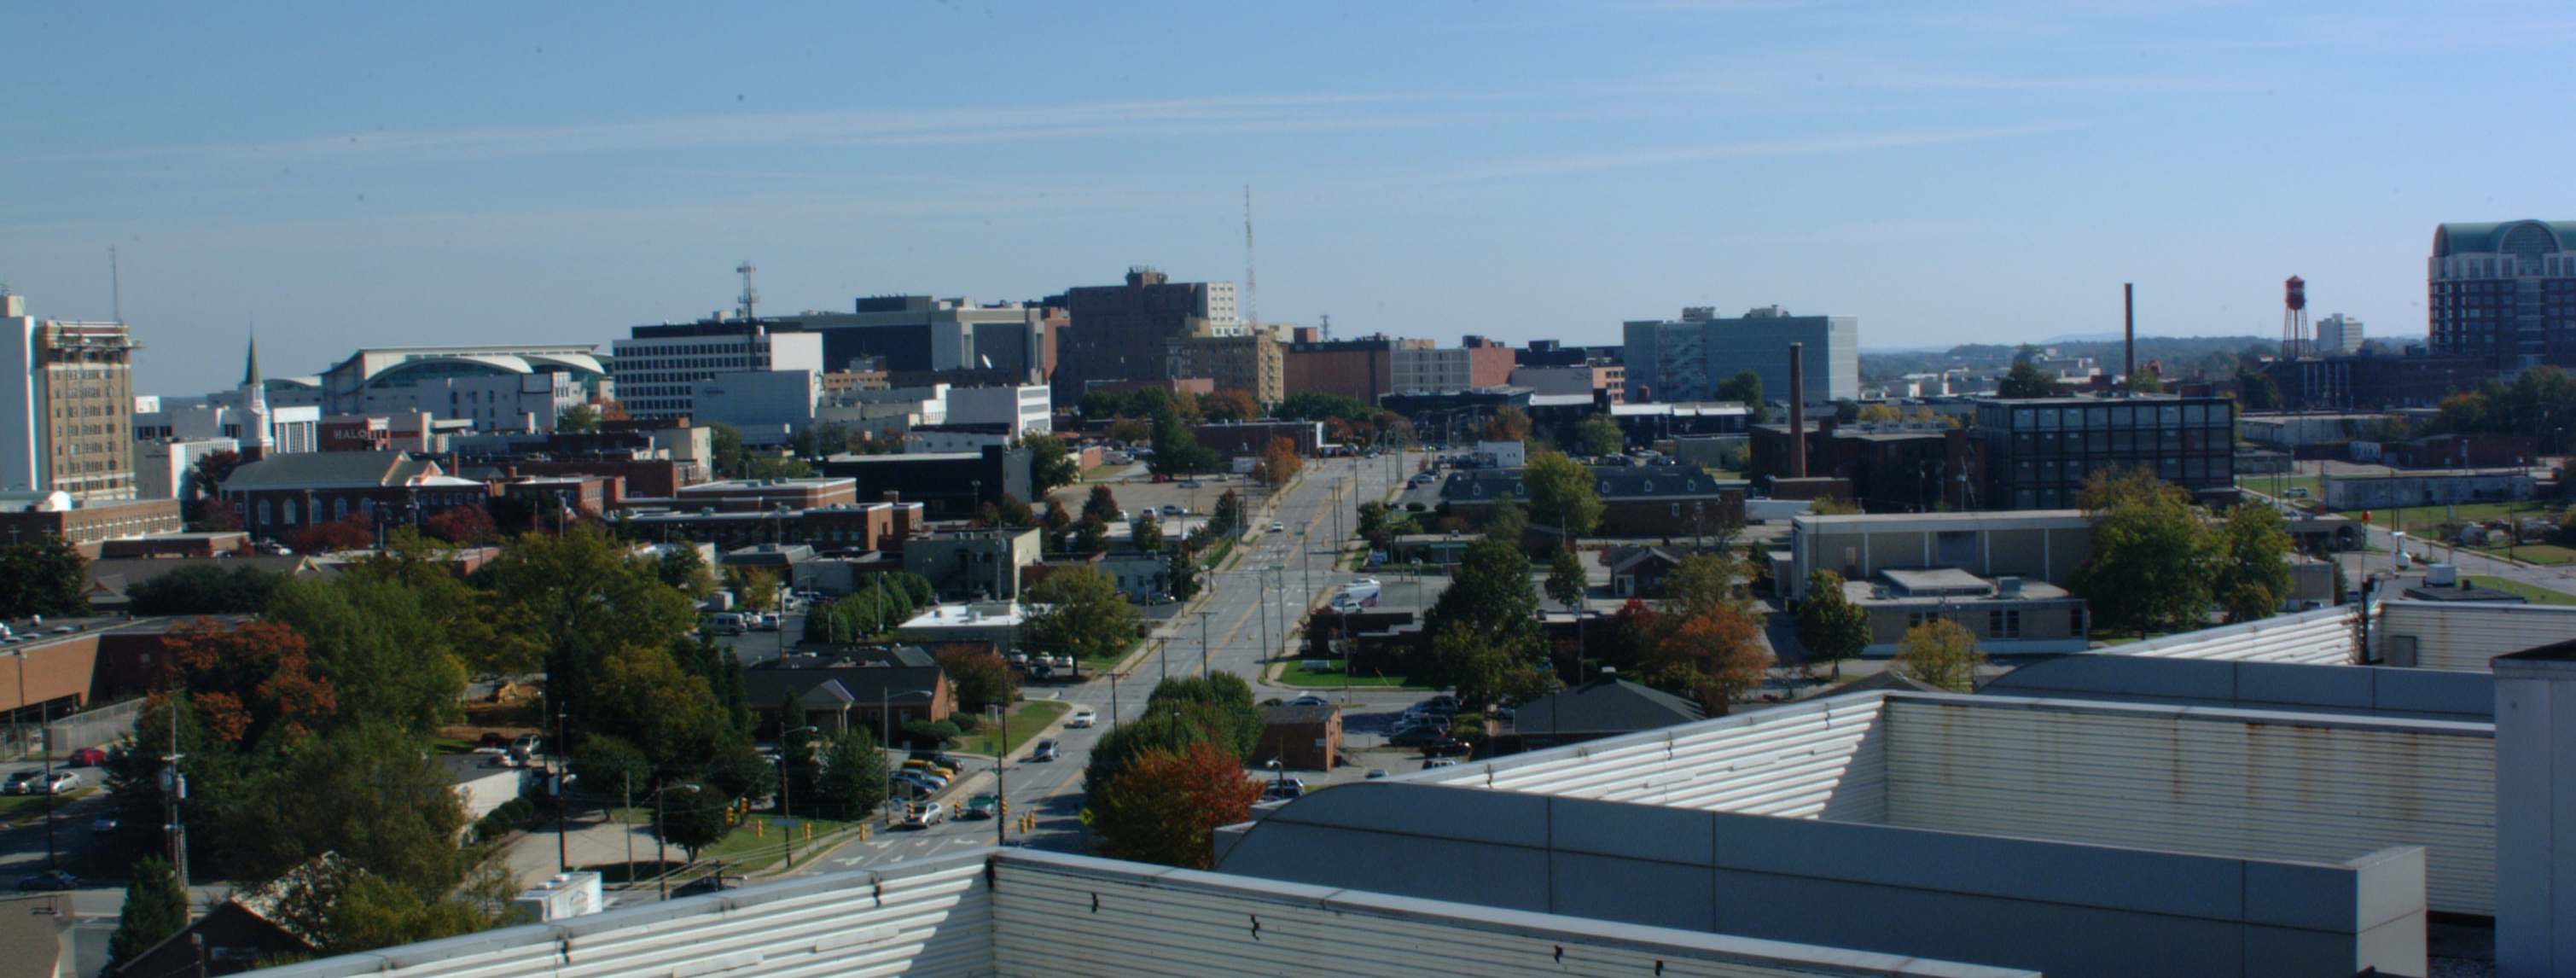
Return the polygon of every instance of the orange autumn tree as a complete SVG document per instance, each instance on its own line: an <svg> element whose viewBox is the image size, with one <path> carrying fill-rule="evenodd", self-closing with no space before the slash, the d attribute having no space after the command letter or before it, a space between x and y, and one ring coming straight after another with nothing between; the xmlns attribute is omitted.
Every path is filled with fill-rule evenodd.
<svg viewBox="0 0 2576 978"><path fill-rule="evenodd" d="M1262 792L1262 785L1247 776L1238 757L1212 741L1199 741L1178 753L1157 748L1136 756L1093 800L1092 806L1104 851L1115 857L1199 869L1211 867L1213 829L1244 820Z"/></svg>
<svg viewBox="0 0 2576 978"><path fill-rule="evenodd" d="M243 746L260 742L274 732L291 741L300 740L338 710L332 685L314 667L301 634L274 622L252 621L231 626L203 617L172 628L163 638L169 654L162 662L159 684L164 697L171 688L185 690L208 733L231 745Z"/></svg>
<svg viewBox="0 0 2576 978"><path fill-rule="evenodd" d="M1650 625L1653 637L1643 650L1644 681L1650 686L1695 697L1713 715L1725 712L1731 702L1742 699L1757 689L1774 659L1760 638L1760 627L1751 616L1725 604L1677 614L1657 615Z"/></svg>

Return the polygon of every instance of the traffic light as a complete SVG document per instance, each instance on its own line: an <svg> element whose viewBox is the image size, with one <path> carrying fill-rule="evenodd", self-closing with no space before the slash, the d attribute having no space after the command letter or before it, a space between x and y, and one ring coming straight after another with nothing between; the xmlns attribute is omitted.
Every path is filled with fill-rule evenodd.
<svg viewBox="0 0 2576 978"><path fill-rule="evenodd" d="M1010 807L1007 800L1003 800L998 803L999 816L1005 819L1009 818Z"/></svg>

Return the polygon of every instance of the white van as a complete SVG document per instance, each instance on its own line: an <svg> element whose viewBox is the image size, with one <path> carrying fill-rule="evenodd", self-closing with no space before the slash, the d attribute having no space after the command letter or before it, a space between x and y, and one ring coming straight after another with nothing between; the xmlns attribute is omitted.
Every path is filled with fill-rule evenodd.
<svg viewBox="0 0 2576 978"><path fill-rule="evenodd" d="M735 612L720 612L711 616L708 629L715 634L734 635L744 634L746 628L745 615Z"/></svg>

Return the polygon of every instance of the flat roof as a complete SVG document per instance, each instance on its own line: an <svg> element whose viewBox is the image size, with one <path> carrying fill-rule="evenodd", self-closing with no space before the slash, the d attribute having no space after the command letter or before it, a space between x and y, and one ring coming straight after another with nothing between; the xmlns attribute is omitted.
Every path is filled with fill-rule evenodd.
<svg viewBox="0 0 2576 978"><path fill-rule="evenodd" d="M1851 514L1825 515L1802 514L1792 518L1793 527L1814 527L1820 530L1899 531L1914 529L2005 529L2087 522L2084 511L2076 509L2051 510L1977 511L1934 513Z"/></svg>

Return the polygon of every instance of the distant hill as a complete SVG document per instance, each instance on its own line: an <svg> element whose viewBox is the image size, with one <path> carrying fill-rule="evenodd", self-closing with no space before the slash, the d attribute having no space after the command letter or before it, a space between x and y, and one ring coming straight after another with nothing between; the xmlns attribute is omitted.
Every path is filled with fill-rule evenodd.
<svg viewBox="0 0 2576 978"><path fill-rule="evenodd" d="M2143 335L2137 339L2136 355L2140 363L2161 362L2169 378L2200 374L2232 374L2241 355L2269 356L2277 352L2277 341L2253 336L2175 337ZM1965 344L1937 350L1863 350L1860 355L1861 374L1865 381L1956 367L1995 369L2007 367L2024 344ZM2117 373L2123 356L2123 344L2115 333L2099 339L2088 336L2064 337L2026 345L2056 349L2061 356L2094 357L2106 371Z"/></svg>

